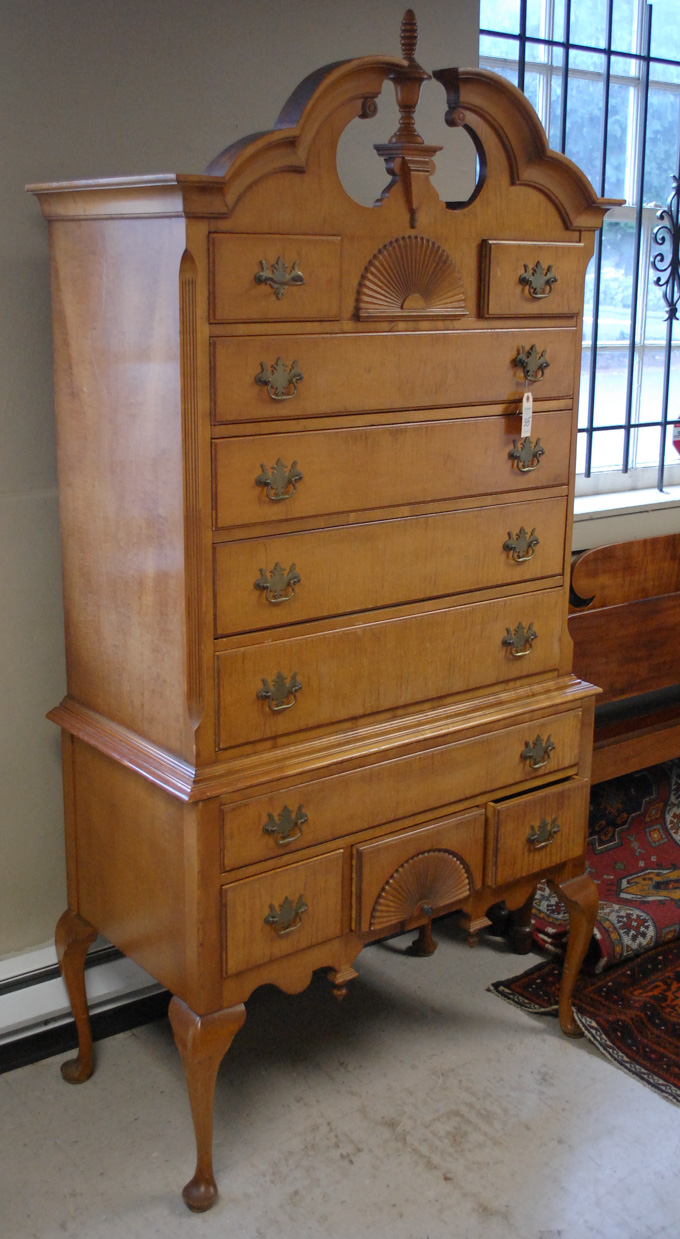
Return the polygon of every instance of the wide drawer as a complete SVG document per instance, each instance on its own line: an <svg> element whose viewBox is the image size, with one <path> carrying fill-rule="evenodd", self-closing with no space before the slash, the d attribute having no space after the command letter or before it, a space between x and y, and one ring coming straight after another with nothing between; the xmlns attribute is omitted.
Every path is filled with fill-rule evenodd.
<svg viewBox="0 0 680 1239"><path fill-rule="evenodd" d="M219 706L219 746L224 747L266 737L275 737L349 718L360 717L549 671L558 667L564 598L561 588L339 629L221 652L216 656ZM532 625L537 638L524 644L523 636ZM518 641L517 649L507 642Z"/></svg>
<svg viewBox="0 0 680 1239"><path fill-rule="evenodd" d="M418 408L518 400L525 387L525 374L514 362L520 353L546 354L548 365L541 380L532 385L536 398L569 398L573 392L576 337L573 328L541 329L530 332L514 329L490 331L310 334L213 338L213 416L216 423L313 416L320 414Z"/></svg>
<svg viewBox="0 0 680 1239"><path fill-rule="evenodd" d="M215 619L217 636L402 603L559 575L563 570L566 499L553 499L411 518L226 543L215 547Z"/></svg>
<svg viewBox="0 0 680 1239"><path fill-rule="evenodd" d="M490 316L519 316L577 315L581 311L587 257L583 243L559 243L499 241L487 240L482 243L482 302L484 313Z"/></svg>
<svg viewBox="0 0 680 1239"><path fill-rule="evenodd" d="M449 421L223 438L213 441L214 526L218 529L369 510L503 492L525 493L532 488L567 484L569 475L571 412L534 414L530 443L533 450L540 439L537 457L523 461L509 455L522 445L519 416L467 417Z"/></svg>
<svg viewBox="0 0 680 1239"><path fill-rule="evenodd" d="M263 234L258 236L214 233L210 237L211 320L215 322L326 320L338 318L340 309L340 237L325 237Z"/></svg>
<svg viewBox="0 0 680 1239"><path fill-rule="evenodd" d="M225 975L231 975L342 934L342 851L336 851L326 856L277 869L257 877L222 887L224 966Z"/></svg>
<svg viewBox="0 0 680 1239"><path fill-rule="evenodd" d="M487 885L501 885L581 855L585 851L588 819L589 782L575 777L562 785L514 798L505 803L488 805L488 848L486 868Z"/></svg>
<svg viewBox="0 0 680 1239"><path fill-rule="evenodd" d="M354 883L353 928L360 932L385 929L424 914L428 916L463 900L482 883L485 816L483 810L477 810L369 843L354 847Z"/></svg>
<svg viewBox="0 0 680 1239"><path fill-rule="evenodd" d="M384 761L344 774L331 776L222 806L222 868L226 871L400 820L424 812L433 812L464 799L576 767L580 756L581 714L577 709L432 748L404 757Z"/></svg>

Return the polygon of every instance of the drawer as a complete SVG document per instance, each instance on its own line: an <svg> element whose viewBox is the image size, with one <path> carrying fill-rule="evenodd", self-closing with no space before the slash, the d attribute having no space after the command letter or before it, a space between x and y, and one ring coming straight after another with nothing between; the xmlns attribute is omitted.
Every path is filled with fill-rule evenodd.
<svg viewBox="0 0 680 1239"><path fill-rule="evenodd" d="M313 635L284 639L223 652L216 655L219 709L219 747L270 737L276 737L346 719L361 717L553 670L558 666L565 597L558 589L354 626ZM526 655L503 643L521 624L526 632L532 623L537 636Z"/></svg>
<svg viewBox="0 0 680 1239"><path fill-rule="evenodd" d="M380 762L345 774L333 775L239 802L222 805L222 866L225 871L276 857L334 839L401 820L421 812L435 812L463 799L556 773L577 766L580 753L581 711L570 711L425 750L408 756Z"/></svg>
<svg viewBox="0 0 680 1239"><path fill-rule="evenodd" d="M211 320L215 322L248 321L264 322L327 319L338 319L340 307L340 237L327 237L262 234L257 236L214 233L210 235L210 266Z"/></svg>
<svg viewBox="0 0 680 1239"><path fill-rule="evenodd" d="M536 467L523 471L509 454L521 440L519 416L491 416L399 425L223 438L213 441L214 528L218 529L261 523L281 523L287 520L370 510L502 492L523 492L568 483L572 414L566 411L533 415L531 446L539 440L544 453L538 456Z"/></svg>
<svg viewBox="0 0 680 1239"><path fill-rule="evenodd" d="M482 881L485 817L483 810L476 810L353 848L354 872L353 928L359 932L386 929L421 915L429 915L464 900Z"/></svg>
<svg viewBox="0 0 680 1239"><path fill-rule="evenodd" d="M525 386L524 373L513 362L522 351L546 352L549 367L533 388L536 399L570 398L573 390L576 337L573 328L526 330L517 328L488 331L373 333L351 333L225 337L213 339L213 418L218 423L316 416L320 414L422 408L519 400Z"/></svg>
<svg viewBox="0 0 680 1239"><path fill-rule="evenodd" d="M501 885L581 855L586 847L589 801L589 784L587 780L575 778L559 786L517 797L504 803L488 805L488 846L486 879L488 886Z"/></svg>
<svg viewBox="0 0 680 1239"><path fill-rule="evenodd" d="M226 543L215 547L215 603L217 636L413 601L562 574L567 499L552 499L433 515Z"/></svg>
<svg viewBox="0 0 680 1239"><path fill-rule="evenodd" d="M336 851L328 855L282 868L223 887L222 894L225 975L231 975L338 936L342 933L342 851Z"/></svg>
<svg viewBox="0 0 680 1239"><path fill-rule="evenodd" d="M482 243L482 299L483 313L490 316L519 316L576 315L581 312L585 272L589 255L582 243L543 243L487 240Z"/></svg>

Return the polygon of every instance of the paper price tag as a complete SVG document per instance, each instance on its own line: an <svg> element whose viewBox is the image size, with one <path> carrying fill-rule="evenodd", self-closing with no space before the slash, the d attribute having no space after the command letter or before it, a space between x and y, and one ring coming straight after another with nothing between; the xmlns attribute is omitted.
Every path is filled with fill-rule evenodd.
<svg viewBox="0 0 680 1239"><path fill-rule="evenodd" d="M531 432L533 408L533 397L532 392L528 391L523 394L522 409L522 421L521 432L522 436L528 436Z"/></svg>

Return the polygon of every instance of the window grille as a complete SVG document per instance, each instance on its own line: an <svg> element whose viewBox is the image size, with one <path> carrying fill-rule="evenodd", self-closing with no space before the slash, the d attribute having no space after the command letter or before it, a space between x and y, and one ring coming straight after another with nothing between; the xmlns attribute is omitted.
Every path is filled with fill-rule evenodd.
<svg viewBox="0 0 680 1239"><path fill-rule="evenodd" d="M582 167L601 196L625 198L625 205L609 212L597 240L586 283L577 460L577 472L592 483L582 483L579 489L624 489L680 482L680 464L673 448L673 424L680 416L680 343L673 338L680 294L679 221L680 135L680 27L676 0L480 0L480 63L507 77L522 89L538 112L552 147L561 150Z"/></svg>

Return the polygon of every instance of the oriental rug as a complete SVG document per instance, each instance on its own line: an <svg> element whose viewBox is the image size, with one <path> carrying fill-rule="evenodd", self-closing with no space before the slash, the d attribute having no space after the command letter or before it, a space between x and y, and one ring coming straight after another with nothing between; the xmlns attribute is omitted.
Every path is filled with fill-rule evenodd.
<svg viewBox="0 0 680 1239"><path fill-rule="evenodd" d="M575 1017L585 1035L609 1060L671 1101L680 1104L680 941L674 941L651 950L600 975L581 973L576 982L573 1001ZM513 978L492 984L488 989L529 1013L557 1015L561 962L548 960Z"/></svg>
<svg viewBox="0 0 680 1239"><path fill-rule="evenodd" d="M595 973L680 936L680 759L592 786L590 807L587 870L599 889L600 909L585 967ZM553 952L562 952L569 928L566 908L544 884L540 884L534 905L534 937L538 946Z"/></svg>

